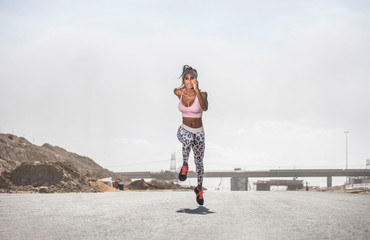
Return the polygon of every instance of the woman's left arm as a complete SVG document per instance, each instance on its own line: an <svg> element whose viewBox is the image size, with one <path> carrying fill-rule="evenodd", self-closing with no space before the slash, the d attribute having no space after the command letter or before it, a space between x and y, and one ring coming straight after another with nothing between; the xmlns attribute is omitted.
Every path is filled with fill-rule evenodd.
<svg viewBox="0 0 370 240"><path fill-rule="evenodd" d="M207 92L200 92L198 88L198 83L197 79L194 79L193 82L193 87L195 91L199 101L200 105L203 110L203 111L207 111L208 109L208 103L207 96L208 96Z"/></svg>
<svg viewBox="0 0 370 240"><path fill-rule="evenodd" d="M203 111L207 111L208 109L207 93L208 92L200 92L199 90L195 92L197 93L196 94L198 98L200 105L203 110Z"/></svg>

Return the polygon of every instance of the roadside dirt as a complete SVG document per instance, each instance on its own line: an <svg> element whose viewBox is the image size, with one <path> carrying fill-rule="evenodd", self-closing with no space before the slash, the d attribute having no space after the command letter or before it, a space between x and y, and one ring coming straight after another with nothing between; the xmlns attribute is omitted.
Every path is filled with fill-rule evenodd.
<svg viewBox="0 0 370 240"><path fill-rule="evenodd" d="M82 176L74 166L64 162L55 162L49 163L36 161L38 162L24 162L12 171L10 172L4 171L0 177L0 192L5 193L53 193L76 192L98 192L98 190L92 187L85 176Z"/></svg>
<svg viewBox="0 0 370 240"><path fill-rule="evenodd" d="M129 185L126 187L125 188L125 189L130 190L165 190L163 189L170 190L184 190L191 189L194 187L184 187L178 184L176 184L169 180L151 180L149 183L147 182L143 179L135 181L134 181Z"/></svg>
<svg viewBox="0 0 370 240"><path fill-rule="evenodd" d="M96 189L102 192L124 192L120 190L113 187L111 187L106 184L105 183L93 180L89 180L90 185Z"/></svg>

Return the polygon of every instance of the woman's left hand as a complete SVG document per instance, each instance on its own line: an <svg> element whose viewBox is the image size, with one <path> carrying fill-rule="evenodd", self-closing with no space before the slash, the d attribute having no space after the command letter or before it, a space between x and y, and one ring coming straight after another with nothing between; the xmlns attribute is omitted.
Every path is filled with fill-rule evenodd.
<svg viewBox="0 0 370 240"><path fill-rule="evenodd" d="M195 79L192 81L193 89L196 91L200 90L198 88L198 83L197 79Z"/></svg>

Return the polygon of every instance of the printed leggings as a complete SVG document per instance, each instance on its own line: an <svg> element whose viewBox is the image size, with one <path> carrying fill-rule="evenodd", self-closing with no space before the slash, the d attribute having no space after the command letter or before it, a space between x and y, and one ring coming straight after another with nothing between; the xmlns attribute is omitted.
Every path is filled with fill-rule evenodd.
<svg viewBox="0 0 370 240"><path fill-rule="evenodd" d="M194 156L194 160L196 167L198 185L202 185L203 181L204 168L203 164L203 160L205 148L205 135L203 127L199 128L191 128L185 125L181 125L178 130L177 135L179 141L183 144L182 148L183 160L184 162L188 162L188 160L191 149L193 149Z"/></svg>

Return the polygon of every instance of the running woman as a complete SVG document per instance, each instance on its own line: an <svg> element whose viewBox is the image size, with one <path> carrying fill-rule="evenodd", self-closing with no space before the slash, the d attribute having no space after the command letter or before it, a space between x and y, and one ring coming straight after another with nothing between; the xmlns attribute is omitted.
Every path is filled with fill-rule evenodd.
<svg viewBox="0 0 370 240"><path fill-rule="evenodd" d="M201 91L198 86L199 86L197 78L198 77L197 70L187 65L183 65L183 71L180 77L182 78L182 85L178 88L174 88L174 93L179 99L179 103L178 107L183 116L183 123L179 128L177 134L178 140L182 143L183 165L178 176L180 181L186 181L188 170L189 170L188 163L189 154L192 148L194 155L194 160L196 167L197 179L198 185L194 189L196 196L196 200L199 205L203 205L204 201L203 194L203 188L202 188L204 169L203 164L203 160L205 148L205 135L202 122L202 113L208 109L207 92Z"/></svg>

